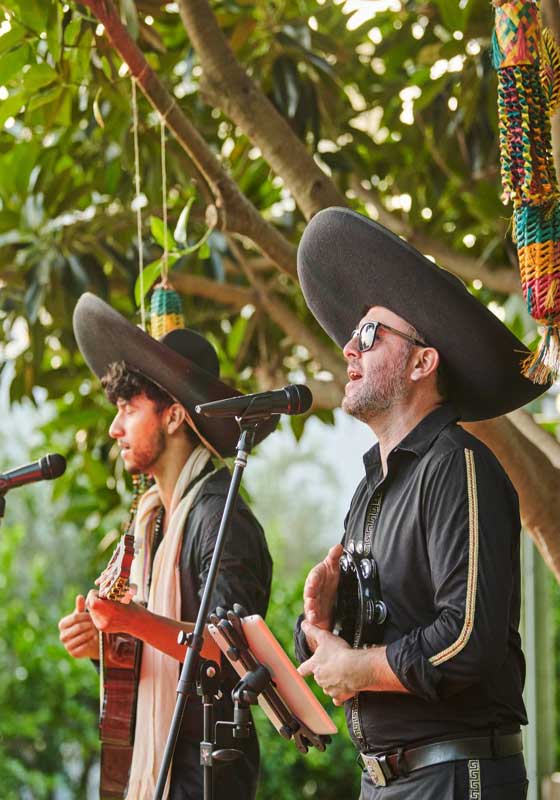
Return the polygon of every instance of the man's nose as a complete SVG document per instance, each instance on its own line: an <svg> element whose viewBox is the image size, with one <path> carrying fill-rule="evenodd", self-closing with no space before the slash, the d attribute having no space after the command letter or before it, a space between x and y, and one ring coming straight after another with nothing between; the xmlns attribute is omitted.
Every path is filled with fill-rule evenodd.
<svg viewBox="0 0 560 800"><path fill-rule="evenodd" d="M123 431L121 423L120 424L119 414L117 413L112 422L109 428L109 434L111 438L117 439L123 435Z"/></svg>
<svg viewBox="0 0 560 800"><path fill-rule="evenodd" d="M360 358L361 354L358 347L358 335L354 334L349 340L346 344L343 349L343 354L345 359L348 360Z"/></svg>

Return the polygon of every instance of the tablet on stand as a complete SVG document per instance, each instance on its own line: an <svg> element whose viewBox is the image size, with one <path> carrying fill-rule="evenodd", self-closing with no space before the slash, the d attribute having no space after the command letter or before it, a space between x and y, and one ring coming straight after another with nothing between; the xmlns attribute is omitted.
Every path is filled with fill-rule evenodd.
<svg viewBox="0 0 560 800"><path fill-rule="evenodd" d="M323 751L337 728L304 680L300 675L263 619L258 615L247 616L239 606L235 606L233 611L218 609L210 618L209 632L241 678L240 682L233 691L233 700L253 704L257 701L274 726L283 737L294 740L299 751L306 753L311 745Z"/></svg>

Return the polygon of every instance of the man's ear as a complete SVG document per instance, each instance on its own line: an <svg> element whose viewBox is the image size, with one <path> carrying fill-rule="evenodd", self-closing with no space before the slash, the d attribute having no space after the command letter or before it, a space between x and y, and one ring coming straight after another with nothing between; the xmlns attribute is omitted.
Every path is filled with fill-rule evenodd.
<svg viewBox="0 0 560 800"><path fill-rule="evenodd" d="M186 420L186 413L184 407L178 403L173 403L167 410L167 430L170 435L178 431Z"/></svg>
<svg viewBox="0 0 560 800"><path fill-rule="evenodd" d="M417 350L414 354L410 379L414 381L419 381L436 374L440 361L439 352L434 348L430 347L426 347Z"/></svg>

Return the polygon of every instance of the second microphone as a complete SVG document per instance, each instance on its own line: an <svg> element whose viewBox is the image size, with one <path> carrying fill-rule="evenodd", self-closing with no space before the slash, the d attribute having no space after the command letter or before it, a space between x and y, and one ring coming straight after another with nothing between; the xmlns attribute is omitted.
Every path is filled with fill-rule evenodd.
<svg viewBox="0 0 560 800"><path fill-rule="evenodd" d="M307 412L311 406L313 398L310 389L305 385L289 385L281 389L230 398L195 406L197 413L210 417L243 417L244 419L263 418L278 414L286 414L293 415Z"/></svg>

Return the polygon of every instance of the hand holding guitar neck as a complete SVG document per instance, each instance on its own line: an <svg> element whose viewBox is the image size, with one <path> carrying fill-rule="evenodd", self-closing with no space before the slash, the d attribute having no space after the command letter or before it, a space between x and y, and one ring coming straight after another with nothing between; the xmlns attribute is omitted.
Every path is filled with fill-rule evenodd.
<svg viewBox="0 0 560 800"><path fill-rule="evenodd" d="M99 587L98 593L100 598L110 599L125 604L129 604L136 593L137 587L129 582L132 562L134 558L134 536L126 532L121 538L106 568L94 583Z"/></svg>

